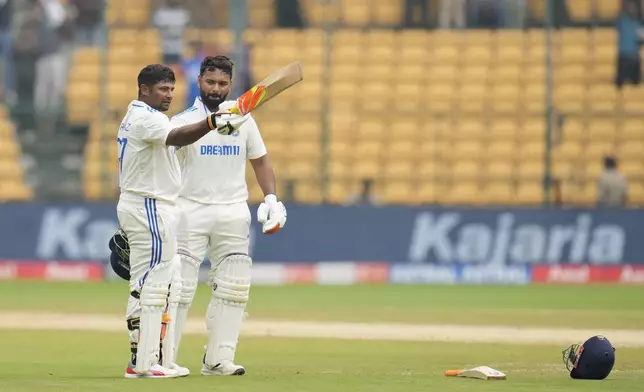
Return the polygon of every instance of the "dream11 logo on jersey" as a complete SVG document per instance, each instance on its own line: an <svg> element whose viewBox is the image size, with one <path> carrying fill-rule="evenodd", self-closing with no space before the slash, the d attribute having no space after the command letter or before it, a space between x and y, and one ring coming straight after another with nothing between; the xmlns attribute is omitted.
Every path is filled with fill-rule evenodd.
<svg viewBox="0 0 644 392"><path fill-rule="evenodd" d="M463 263L500 265L508 264L547 263L573 263L614 264L620 263L623 259L626 242L626 233L621 226L613 224L601 224L593 226L591 214L583 213L576 215L575 221L562 224L559 219L546 223L531 223L525 218L517 225L517 214L509 212L489 215L487 222L477 222L463 223L462 219L467 217L467 213L452 212L436 214L429 212L423 212L416 215L408 253L408 260L413 263L433 262L442 263Z"/></svg>

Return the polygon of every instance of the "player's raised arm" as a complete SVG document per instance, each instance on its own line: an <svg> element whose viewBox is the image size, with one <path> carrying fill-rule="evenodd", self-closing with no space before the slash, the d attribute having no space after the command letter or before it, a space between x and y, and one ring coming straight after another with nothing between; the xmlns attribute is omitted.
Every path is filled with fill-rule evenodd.
<svg viewBox="0 0 644 392"><path fill-rule="evenodd" d="M183 126L173 129L168 133L165 144L169 146L175 146L179 147L188 145L195 142L212 130L217 130L218 134L229 135L233 133L242 126L249 117L233 114L226 114L212 113L206 119L193 124Z"/></svg>

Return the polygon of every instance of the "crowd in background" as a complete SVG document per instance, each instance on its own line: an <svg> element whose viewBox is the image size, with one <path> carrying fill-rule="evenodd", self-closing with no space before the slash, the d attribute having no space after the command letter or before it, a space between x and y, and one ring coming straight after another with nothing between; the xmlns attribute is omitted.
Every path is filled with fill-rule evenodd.
<svg viewBox="0 0 644 392"><path fill-rule="evenodd" d="M106 41L105 16L106 0L0 0L0 101L10 108L22 127L36 129L40 132L53 132L58 121L64 121L65 90L67 85L67 74L74 51L77 47L104 45ZM186 30L191 27L199 27L202 2L191 2L183 0L158 0L149 23L158 30L161 40L162 61L172 66L188 80L194 81L199 73L199 64L205 55L224 52L232 56L239 55L243 61L236 67L235 96L251 87L254 81L250 71L250 47L245 44L241 46L241 53L234 53L235 48L207 47L201 42L189 42L185 40ZM404 0L403 28L519 28L530 27L527 0ZM618 51L615 84L619 88L628 83L637 85L641 84L641 61L640 50L644 37L641 21L643 0L622 0L622 11L616 21L610 21L618 31ZM600 205L623 204L626 200L627 181L618 173L616 158L607 157L604 165L606 170L599 184ZM275 0L275 27L301 28L306 26L299 0ZM378 199L373 193L373 184L365 179L363 190L347 200L348 204L365 203L378 204ZM566 1L554 1L554 22L557 27L568 25L570 20ZM191 105L198 93L197 85L193 81L189 86L186 105Z"/></svg>

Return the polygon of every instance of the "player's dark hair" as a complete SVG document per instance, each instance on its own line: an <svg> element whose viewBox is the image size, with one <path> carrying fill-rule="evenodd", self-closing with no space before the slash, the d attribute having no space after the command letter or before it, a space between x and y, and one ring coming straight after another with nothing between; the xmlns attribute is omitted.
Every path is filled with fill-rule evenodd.
<svg viewBox="0 0 644 392"><path fill-rule="evenodd" d="M140 86L143 85L152 86L158 83L165 82L170 82L174 84L176 80L174 71L170 67L160 64L152 64L148 65L141 70L137 78L137 83L139 90L140 95Z"/></svg>
<svg viewBox="0 0 644 392"><path fill-rule="evenodd" d="M205 57L201 64L200 69L200 76L203 76L205 72L219 70L224 73L228 74L232 80L233 74L233 69L234 65L231 59L224 55L218 55L216 56L209 56Z"/></svg>

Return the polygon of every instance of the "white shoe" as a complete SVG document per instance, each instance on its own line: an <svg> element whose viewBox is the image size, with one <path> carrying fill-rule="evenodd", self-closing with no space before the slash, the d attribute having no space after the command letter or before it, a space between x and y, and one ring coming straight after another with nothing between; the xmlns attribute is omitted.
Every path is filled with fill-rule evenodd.
<svg viewBox="0 0 644 392"><path fill-rule="evenodd" d="M188 368L182 367L177 364L173 364L168 368L176 371L179 373L179 377L184 377L189 375L190 374L190 370Z"/></svg>
<svg viewBox="0 0 644 392"><path fill-rule="evenodd" d="M125 375L125 378L134 379L151 379L172 378L181 377L177 370L165 368L158 364L152 365L148 372L145 374L139 374L135 372L134 367L130 362L127 368Z"/></svg>
<svg viewBox="0 0 644 392"><path fill-rule="evenodd" d="M239 376L245 374L245 367L238 365L236 365L230 361L225 360L219 364L214 367L210 368L204 364L202 366L201 374L208 376L214 375L219 376Z"/></svg>

